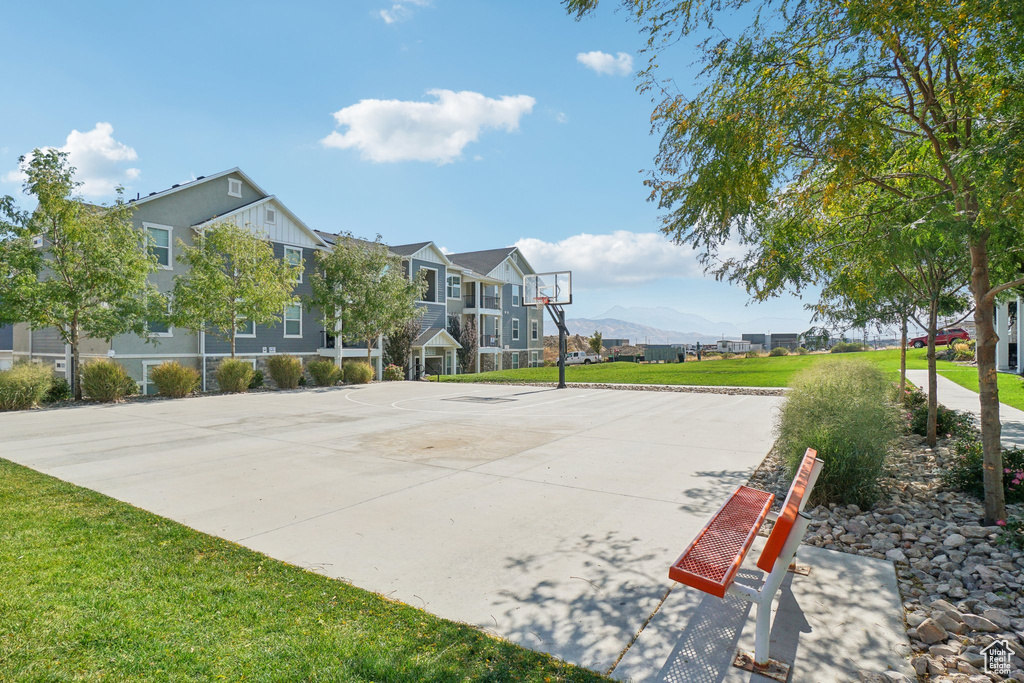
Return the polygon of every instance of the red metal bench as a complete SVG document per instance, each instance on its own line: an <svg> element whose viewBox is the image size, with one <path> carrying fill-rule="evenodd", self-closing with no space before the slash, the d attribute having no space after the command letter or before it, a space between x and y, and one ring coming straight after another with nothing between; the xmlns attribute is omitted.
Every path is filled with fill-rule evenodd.
<svg viewBox="0 0 1024 683"><path fill-rule="evenodd" d="M720 598L728 593L752 602L757 607L754 656L739 653L734 664L773 677L781 674L783 681L788 673L788 665L769 659L769 644L772 601L793 559L811 518L802 513L823 464L815 450L808 448L780 512L776 516L770 512L775 495L746 486L740 486L717 512L670 568L669 578ZM760 528L767 518L775 522L756 565L768 574L760 588L733 582Z"/></svg>

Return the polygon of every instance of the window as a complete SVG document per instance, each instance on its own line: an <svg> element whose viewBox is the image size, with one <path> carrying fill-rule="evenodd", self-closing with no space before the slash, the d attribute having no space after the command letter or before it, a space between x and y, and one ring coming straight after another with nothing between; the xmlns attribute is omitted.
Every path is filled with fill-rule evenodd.
<svg viewBox="0 0 1024 683"><path fill-rule="evenodd" d="M240 315L237 319L236 337L255 337L255 325L253 321L247 319Z"/></svg>
<svg viewBox="0 0 1024 683"><path fill-rule="evenodd" d="M301 283L303 280L303 274L301 269L303 265L302 249L295 247L284 247L284 260L291 265L296 266L300 268L296 282Z"/></svg>
<svg viewBox="0 0 1024 683"><path fill-rule="evenodd" d="M147 233L147 245L150 253L156 258L158 265L161 269L171 269L171 228L168 226L144 223L144 227Z"/></svg>
<svg viewBox="0 0 1024 683"><path fill-rule="evenodd" d="M521 300L521 285L512 285L512 306L520 306Z"/></svg>
<svg viewBox="0 0 1024 683"><path fill-rule="evenodd" d="M426 289L422 300L428 302L437 302L437 272L435 269L425 268L420 268L420 270L425 272L426 284Z"/></svg>
<svg viewBox="0 0 1024 683"><path fill-rule="evenodd" d="M54 360L54 370L57 372L62 373L66 372L66 360Z"/></svg>
<svg viewBox="0 0 1024 683"><path fill-rule="evenodd" d="M268 206L265 211L265 223L270 224L276 224L276 209Z"/></svg>
<svg viewBox="0 0 1024 683"><path fill-rule="evenodd" d="M538 367L539 363L539 351L532 351L530 357L531 367Z"/></svg>
<svg viewBox="0 0 1024 683"><path fill-rule="evenodd" d="M302 337L302 311L301 304L295 303L286 306L284 310L284 337Z"/></svg>
<svg viewBox="0 0 1024 683"><path fill-rule="evenodd" d="M242 185L241 180L233 178L228 178L228 195L234 197L241 198L242 194Z"/></svg>
<svg viewBox="0 0 1024 683"><path fill-rule="evenodd" d="M163 361L143 361L141 391L142 395L152 395L156 394L158 390L155 384L150 379L150 372L152 368L160 365Z"/></svg>
<svg viewBox="0 0 1024 683"><path fill-rule="evenodd" d="M512 340L519 340L520 336L520 321L517 319L512 319Z"/></svg>
<svg viewBox="0 0 1024 683"><path fill-rule="evenodd" d="M461 275L448 275L447 280L447 298L461 298Z"/></svg>
<svg viewBox="0 0 1024 683"><path fill-rule="evenodd" d="M517 352L513 352L511 355L512 359L512 369L519 369L520 365L519 355L521 355Z"/></svg>
<svg viewBox="0 0 1024 683"><path fill-rule="evenodd" d="M44 241L42 236L34 236L32 239L32 246L35 248L39 248L43 247Z"/></svg>
<svg viewBox="0 0 1024 683"><path fill-rule="evenodd" d="M538 321L534 320L535 321L531 321L531 340L538 340L539 336L539 326Z"/></svg>

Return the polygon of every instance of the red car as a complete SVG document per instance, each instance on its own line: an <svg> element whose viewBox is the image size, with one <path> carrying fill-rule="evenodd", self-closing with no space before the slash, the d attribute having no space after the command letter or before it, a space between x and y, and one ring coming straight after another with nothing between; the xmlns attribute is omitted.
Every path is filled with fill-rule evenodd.
<svg viewBox="0 0 1024 683"><path fill-rule="evenodd" d="M941 330L937 332L935 341L936 345L950 345L957 341L961 340L966 341L970 339L970 335L966 330L959 328L948 328L950 329ZM927 336L922 336L910 340L909 344L915 348L924 348L927 344Z"/></svg>

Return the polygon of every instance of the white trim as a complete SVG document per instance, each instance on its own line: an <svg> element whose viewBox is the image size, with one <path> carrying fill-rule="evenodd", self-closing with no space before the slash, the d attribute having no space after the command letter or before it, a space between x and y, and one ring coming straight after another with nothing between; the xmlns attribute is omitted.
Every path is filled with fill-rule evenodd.
<svg viewBox="0 0 1024 683"><path fill-rule="evenodd" d="M141 395L146 396L147 395L147 386L152 383L149 379L149 369L152 367L162 365L164 361L142 361L142 382L139 382L140 390Z"/></svg>
<svg viewBox="0 0 1024 683"><path fill-rule="evenodd" d="M239 333L236 328L235 338L256 338L256 326L254 322L252 325L252 333ZM240 316L236 318L236 323L241 322L251 322L246 316Z"/></svg>
<svg viewBox="0 0 1024 683"><path fill-rule="evenodd" d="M177 192L197 186L200 184L216 180L233 173L238 175L243 179L261 195L268 194L260 187L246 174L238 167L234 167L230 169L198 178L194 180L179 184L175 187L170 188L162 191L152 193L148 196L133 200L129 200L129 203L137 205L161 198Z"/></svg>
<svg viewBox="0 0 1024 683"><path fill-rule="evenodd" d="M167 243L168 265L158 264L157 267L162 270L173 270L173 226L147 222L143 222L143 228L147 242L147 249L151 248L149 245L149 230L157 230L167 232Z"/></svg>
<svg viewBox="0 0 1024 683"><path fill-rule="evenodd" d="M283 338L302 338L303 314L302 303L297 301L290 304L286 304L283 311ZM288 334L288 321L295 322L295 318L289 319L287 316L289 307L294 307L298 308L299 314L297 319L299 324L299 332L296 334Z"/></svg>
<svg viewBox="0 0 1024 683"><path fill-rule="evenodd" d="M147 338L169 338L173 337L173 327L168 323L166 332L151 332L148 328L149 320L145 320L146 330L146 334ZM171 314L171 301L169 293L167 304L167 313Z"/></svg>
<svg viewBox="0 0 1024 683"><path fill-rule="evenodd" d="M446 300L437 301L438 289L438 276L441 271L437 268L433 268L426 266L419 266L414 277L418 277L418 272L426 270L433 272L434 292L435 296L434 300L421 299L417 303L432 303L436 304L439 303L444 304ZM410 260L410 273L412 264Z"/></svg>
<svg viewBox="0 0 1024 683"><path fill-rule="evenodd" d="M275 225L277 224L277 212L276 208L270 206L264 207L264 221L266 224Z"/></svg>
<svg viewBox="0 0 1024 683"><path fill-rule="evenodd" d="M304 261L302 247L296 246L283 245L284 260L289 263L291 263L288 259L288 252L290 251L299 253L299 263L294 265L298 265L299 269L298 277L296 283L303 283L303 273Z"/></svg>
<svg viewBox="0 0 1024 683"><path fill-rule="evenodd" d="M227 195L233 197L238 198L242 198L242 180L235 178L228 178L228 188Z"/></svg>
<svg viewBox="0 0 1024 683"><path fill-rule="evenodd" d="M520 340L520 333L519 322L520 322L518 318L512 318L511 323L511 340L516 341Z"/></svg>
<svg viewBox="0 0 1024 683"><path fill-rule="evenodd" d="M530 359L531 367L538 367L540 364L539 351L530 351Z"/></svg>
<svg viewBox="0 0 1024 683"><path fill-rule="evenodd" d="M511 352L512 361L512 365L511 369L518 369L521 367L520 362L520 352L516 351Z"/></svg>
<svg viewBox="0 0 1024 683"><path fill-rule="evenodd" d="M333 248L274 195L267 195L262 198L236 208L225 214L214 217L191 226L194 232L201 233L207 226L233 219L237 215L245 211L254 209L269 202L273 201L279 209L310 237L314 246L324 247L328 249ZM274 240L279 243L289 243ZM278 228L278 223L273 226Z"/></svg>
<svg viewBox="0 0 1024 683"><path fill-rule="evenodd" d="M530 340L533 341L539 340L539 322L536 320L531 320L530 323L531 326L530 331Z"/></svg>
<svg viewBox="0 0 1024 683"><path fill-rule="evenodd" d="M446 275L446 299L453 299L462 300L462 274L458 273L448 272ZM449 294L449 288L458 287L458 294ZM458 278L458 284L453 286L450 282L452 278Z"/></svg>

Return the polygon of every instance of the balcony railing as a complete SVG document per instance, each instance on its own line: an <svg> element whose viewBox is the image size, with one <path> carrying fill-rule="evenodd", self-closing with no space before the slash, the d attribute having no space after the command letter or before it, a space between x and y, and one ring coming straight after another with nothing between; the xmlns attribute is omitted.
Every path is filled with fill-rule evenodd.
<svg viewBox="0 0 1024 683"><path fill-rule="evenodd" d="M485 295L478 297L473 294L468 294L463 297L465 308L476 308L479 301L479 308L491 309L496 310L500 308L500 296Z"/></svg>
<svg viewBox="0 0 1024 683"><path fill-rule="evenodd" d="M500 347L500 336L495 334L482 334L480 343L481 347L492 348L496 348Z"/></svg>

